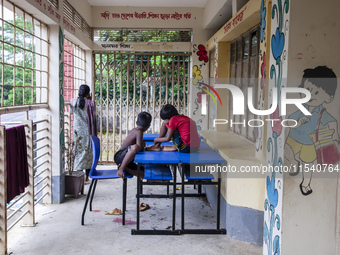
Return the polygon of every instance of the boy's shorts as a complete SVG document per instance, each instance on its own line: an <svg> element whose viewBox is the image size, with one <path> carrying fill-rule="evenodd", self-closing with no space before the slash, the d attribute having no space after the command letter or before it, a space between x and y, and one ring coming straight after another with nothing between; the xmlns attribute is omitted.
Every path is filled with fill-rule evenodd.
<svg viewBox="0 0 340 255"><path fill-rule="evenodd" d="M196 152L199 151L199 147L188 147L182 140L178 131L176 130L175 130L171 139L172 139L172 141L179 152L184 153Z"/></svg>
<svg viewBox="0 0 340 255"><path fill-rule="evenodd" d="M127 153L130 149L131 146L129 146L129 147L123 150L118 150L114 155L114 160L117 165L121 164L123 161ZM137 164L132 161L127 165L127 169L128 168L132 170L137 170ZM143 167L141 167L141 170L143 170Z"/></svg>

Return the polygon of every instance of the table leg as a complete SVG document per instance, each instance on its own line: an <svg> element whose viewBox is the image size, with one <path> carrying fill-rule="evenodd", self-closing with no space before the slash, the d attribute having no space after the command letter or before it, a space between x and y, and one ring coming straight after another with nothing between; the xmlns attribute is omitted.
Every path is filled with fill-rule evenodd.
<svg viewBox="0 0 340 255"><path fill-rule="evenodd" d="M141 230L140 227L140 214L139 209L140 199L141 195L139 191L143 184L142 180L140 180L140 164L138 164L137 169L137 193L136 198L137 196L137 216L136 229L132 229L131 232L132 235L180 235L182 231L178 230L175 230L176 224L175 226L176 214L176 178L177 174L176 173L177 169L175 169L174 174L174 180L173 187L174 191L173 200L173 210L172 229L170 230L157 230L145 229ZM170 184L166 184L167 186Z"/></svg>
<svg viewBox="0 0 340 255"><path fill-rule="evenodd" d="M140 164L138 164L137 167L137 216L136 229L139 230L140 222L139 206L140 202Z"/></svg>
<svg viewBox="0 0 340 255"><path fill-rule="evenodd" d="M218 188L217 197L218 195L217 200L217 229L220 229L220 198L221 182L221 174L219 171L218 176Z"/></svg>
<svg viewBox="0 0 340 255"><path fill-rule="evenodd" d="M125 225L125 220L126 204L127 188L127 180L125 177L123 180L123 199L122 197L123 201L123 211L122 220L122 224Z"/></svg>
<svg viewBox="0 0 340 255"><path fill-rule="evenodd" d="M184 186L185 188L184 181L184 170L182 166L181 177L182 186L181 189L182 187L181 203L181 228L183 232L184 230Z"/></svg>
<svg viewBox="0 0 340 255"><path fill-rule="evenodd" d="M177 169L175 164L174 166L174 172L173 189L173 213L172 226L172 230L175 231L175 227L176 227L175 225L176 213L176 183Z"/></svg>

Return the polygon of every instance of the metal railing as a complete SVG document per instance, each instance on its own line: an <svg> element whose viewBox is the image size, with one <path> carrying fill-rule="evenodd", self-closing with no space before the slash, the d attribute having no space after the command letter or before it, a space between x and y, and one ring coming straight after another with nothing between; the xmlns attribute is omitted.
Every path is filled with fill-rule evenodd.
<svg viewBox="0 0 340 255"><path fill-rule="evenodd" d="M0 128L0 214L0 254L7 254L7 232L11 230L14 226L21 222L21 226L35 226L35 207L39 202L51 203L52 189L51 181L52 177L51 164L51 141L50 137L51 127L51 116L45 116L42 120L33 122L32 120L25 120L15 123L1 123ZM4 124L9 125L24 125L26 135L28 168L29 172L29 184L23 193L17 196L11 201L7 201L6 159L6 130Z"/></svg>

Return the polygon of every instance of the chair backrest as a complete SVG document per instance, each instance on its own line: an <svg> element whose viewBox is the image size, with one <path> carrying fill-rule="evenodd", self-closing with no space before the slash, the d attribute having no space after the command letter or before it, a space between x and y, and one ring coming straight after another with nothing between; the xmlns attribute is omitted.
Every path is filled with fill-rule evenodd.
<svg viewBox="0 0 340 255"><path fill-rule="evenodd" d="M96 168L99 160L100 154L100 141L98 137L91 135L92 146L93 154L93 162L92 167L90 173L91 176L95 170L96 172Z"/></svg>

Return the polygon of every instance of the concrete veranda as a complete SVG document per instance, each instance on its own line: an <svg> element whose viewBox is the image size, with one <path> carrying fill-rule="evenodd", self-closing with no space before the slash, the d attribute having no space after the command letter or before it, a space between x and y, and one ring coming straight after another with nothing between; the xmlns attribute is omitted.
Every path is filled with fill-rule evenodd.
<svg viewBox="0 0 340 255"><path fill-rule="evenodd" d="M262 254L262 247L231 239L228 235L182 235L178 236L140 235L131 235L131 229L135 229L136 213L136 200L135 196L136 184L136 178L128 179L127 212L127 222L126 226L121 226L121 216L104 215L104 211L122 207L121 203L122 185L122 180L106 180L98 181L97 188L93 203L93 212L87 211L85 217L85 225L81 226L81 215L86 195L81 195L76 199L68 196L63 204L53 204L44 206L44 212L51 210L56 210L45 215L37 209L36 218L38 224L34 227L25 227L15 226L8 234L8 254L17 254L33 255L42 254L177 254L228 254L235 255L240 254L255 255ZM149 204L151 209L141 212L141 229L165 229L171 225L172 200L161 198L144 198L140 200ZM207 228L216 226L216 217L206 198L186 198L186 227L191 228ZM165 193L167 188L158 186L144 187L144 193L151 192ZM176 209L176 227L180 229L180 199L177 198ZM195 192L192 187L187 187L186 192L190 191ZM85 185L85 194L90 186Z"/></svg>

